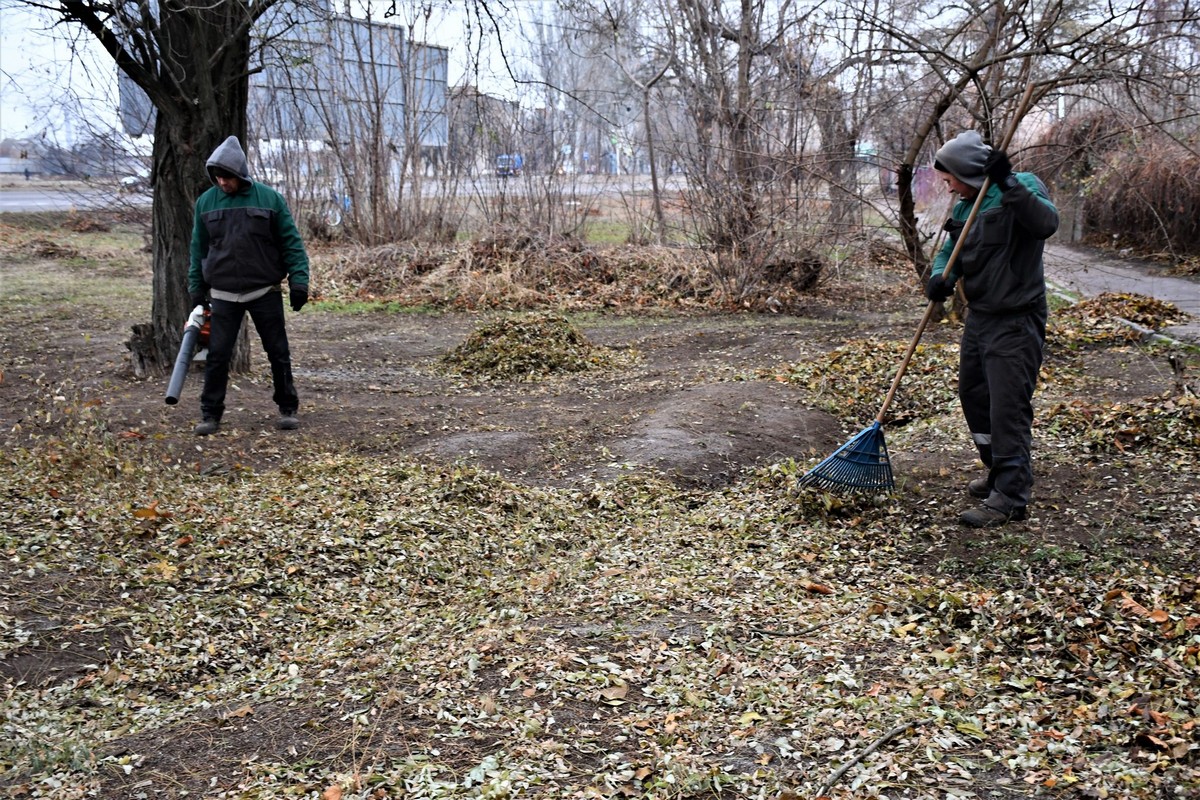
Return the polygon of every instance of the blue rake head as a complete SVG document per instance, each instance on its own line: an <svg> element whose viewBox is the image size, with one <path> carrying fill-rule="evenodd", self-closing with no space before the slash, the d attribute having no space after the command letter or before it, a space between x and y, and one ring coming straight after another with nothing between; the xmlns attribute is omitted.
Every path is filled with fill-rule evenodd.
<svg viewBox="0 0 1200 800"><path fill-rule="evenodd" d="M832 490L843 489L866 491L893 490L894 482L888 452L881 423L877 422L863 430L798 480L800 485Z"/></svg>

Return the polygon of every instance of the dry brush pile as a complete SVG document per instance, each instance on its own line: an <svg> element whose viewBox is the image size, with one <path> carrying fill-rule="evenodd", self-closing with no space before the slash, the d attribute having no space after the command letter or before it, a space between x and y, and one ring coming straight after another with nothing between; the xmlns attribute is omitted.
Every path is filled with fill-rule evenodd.
<svg viewBox="0 0 1200 800"><path fill-rule="evenodd" d="M730 307L784 309L793 307L820 282L821 263L780 260L772 265L751 295L731 299L721 291L716 258L696 248L657 246L590 246L568 237L550 237L501 229L492 234L450 246L395 245L314 250L314 283L321 299L341 302L366 301L439 306L463 309L537 309L666 308L676 310Z"/></svg>
<svg viewBox="0 0 1200 800"><path fill-rule="evenodd" d="M1060 197L1079 196L1088 239L1097 245L1130 248L1137 252L1166 258L1186 272L1195 271L1200 245L1200 162L1194 137L1177 137L1160 130L1145 127L1132 117L1108 110L1071 116L1051 126L1031 156L1017 167L1030 169L1058 185Z"/></svg>

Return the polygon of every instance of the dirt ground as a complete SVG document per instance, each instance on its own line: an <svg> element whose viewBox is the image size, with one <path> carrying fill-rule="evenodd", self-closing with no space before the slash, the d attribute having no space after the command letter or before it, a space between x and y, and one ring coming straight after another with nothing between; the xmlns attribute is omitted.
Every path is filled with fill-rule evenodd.
<svg viewBox="0 0 1200 800"><path fill-rule="evenodd" d="M85 398L102 404L111 432L153 437L178 460L201 472L243 466L262 468L284 464L301 453L337 449L479 465L515 481L554 485L610 477L634 465L651 466L690 485L721 485L734 480L743 468L786 458L804 459L836 446L844 431L832 417L807 407L803 391L784 383L736 379L803 357L812 345L793 318L727 315L622 317L590 316L579 323L592 344L629 352L637 366L626 374L582 373L534 382L469 381L452 375L438 362L472 332L482 319L475 314L399 315L372 313L353 316L323 313L318 304L288 318L296 381L302 399L300 431L275 432L269 373L255 341L251 374L233 379L222 431L209 439L192 436L203 372L193 369L178 406L164 405L165 377L135 381L121 363L125 327L94 330L81 342L79 319L41 319L37 336L5 336L8 364L0 409L8 437L19 424L36 387L87 377L79 387Z"/></svg>
<svg viewBox="0 0 1200 800"><path fill-rule="evenodd" d="M743 313L585 313L571 318L591 343L627 355L628 368L577 373L536 381L464 380L440 361L495 313L329 313L316 302L288 319L295 375L301 397L300 430L274 431L269 371L252 335L252 372L232 379L222 431L207 438L193 436L203 372L193 368L178 406L163 403L166 376L135 379L125 354L130 328L146 314L141 302L113 308L66 300L88 276L61 258L48 257L5 266L10 291L21 292L22 275L37 276L36 286L61 286L65 300L17 305L0 331L4 353L0 401L0 442L20 447L25 437L53 434L54 423L31 415L39 395L66 386L84 403L100 407L108 430L121 437L152 439L168 460L204 474L242 468L269 469L328 450L379 454L484 467L518 483L560 486L605 480L634 469L651 469L691 487L719 487L738 480L747 470L791 459L805 464L830 452L872 420L848 425L822 410L803 386L761 378L787 365L815 359L853 339L908 342L925 305L906 274L893 272L846 276L813 296L811 307L798 315ZM1047 369L1069 362L1081 379L1043 393L1040 404L1082 396L1096 402L1154 396L1171 390L1175 376L1163 356L1134 349L1097 347L1071 353L1048 351ZM898 482L955 496L979 466L964 430L958 451L893 446L891 455ZM1078 476L1045 463L1039 470L1035 502L1057 508L1075 494ZM956 325L931 325L922 343L956 343ZM112 267L133 285L148 277ZM1072 521L1086 531L1088 521L1073 515Z"/></svg>

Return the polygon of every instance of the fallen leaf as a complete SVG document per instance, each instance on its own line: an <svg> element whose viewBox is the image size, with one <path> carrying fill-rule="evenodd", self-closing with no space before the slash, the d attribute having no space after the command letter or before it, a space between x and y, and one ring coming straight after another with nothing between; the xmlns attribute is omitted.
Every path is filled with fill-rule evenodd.
<svg viewBox="0 0 1200 800"><path fill-rule="evenodd" d="M986 739L987 736L980 726L972 722L960 722L954 726L959 732L978 739Z"/></svg>
<svg viewBox="0 0 1200 800"><path fill-rule="evenodd" d="M152 501L148 506L134 509L133 514L135 518L139 519L150 520L164 518L168 518L172 516L172 512L159 510L159 501Z"/></svg>
<svg viewBox="0 0 1200 800"><path fill-rule="evenodd" d="M1151 616L1151 612L1146 608L1130 598L1126 597L1121 606L1122 609L1130 612L1138 616L1147 617Z"/></svg>
<svg viewBox="0 0 1200 800"><path fill-rule="evenodd" d="M628 692L628 686L624 685L612 685L601 690L600 695L601 701L611 705L619 705L626 696Z"/></svg>

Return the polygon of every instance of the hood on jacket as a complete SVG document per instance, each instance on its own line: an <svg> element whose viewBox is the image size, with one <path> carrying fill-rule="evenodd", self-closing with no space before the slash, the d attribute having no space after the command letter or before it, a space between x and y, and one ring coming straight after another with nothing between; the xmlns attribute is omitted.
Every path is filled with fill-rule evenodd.
<svg viewBox="0 0 1200 800"><path fill-rule="evenodd" d="M974 131L965 131L944 144L935 154L935 169L952 175L964 183L978 189L982 186L986 177L983 167L985 162L993 149L984 143L979 133Z"/></svg>
<svg viewBox="0 0 1200 800"><path fill-rule="evenodd" d="M214 151L206 163L206 169L213 184L217 185L212 170L218 167L237 176L247 183L253 182L248 167L248 161L245 153L236 136L231 135L224 140Z"/></svg>

